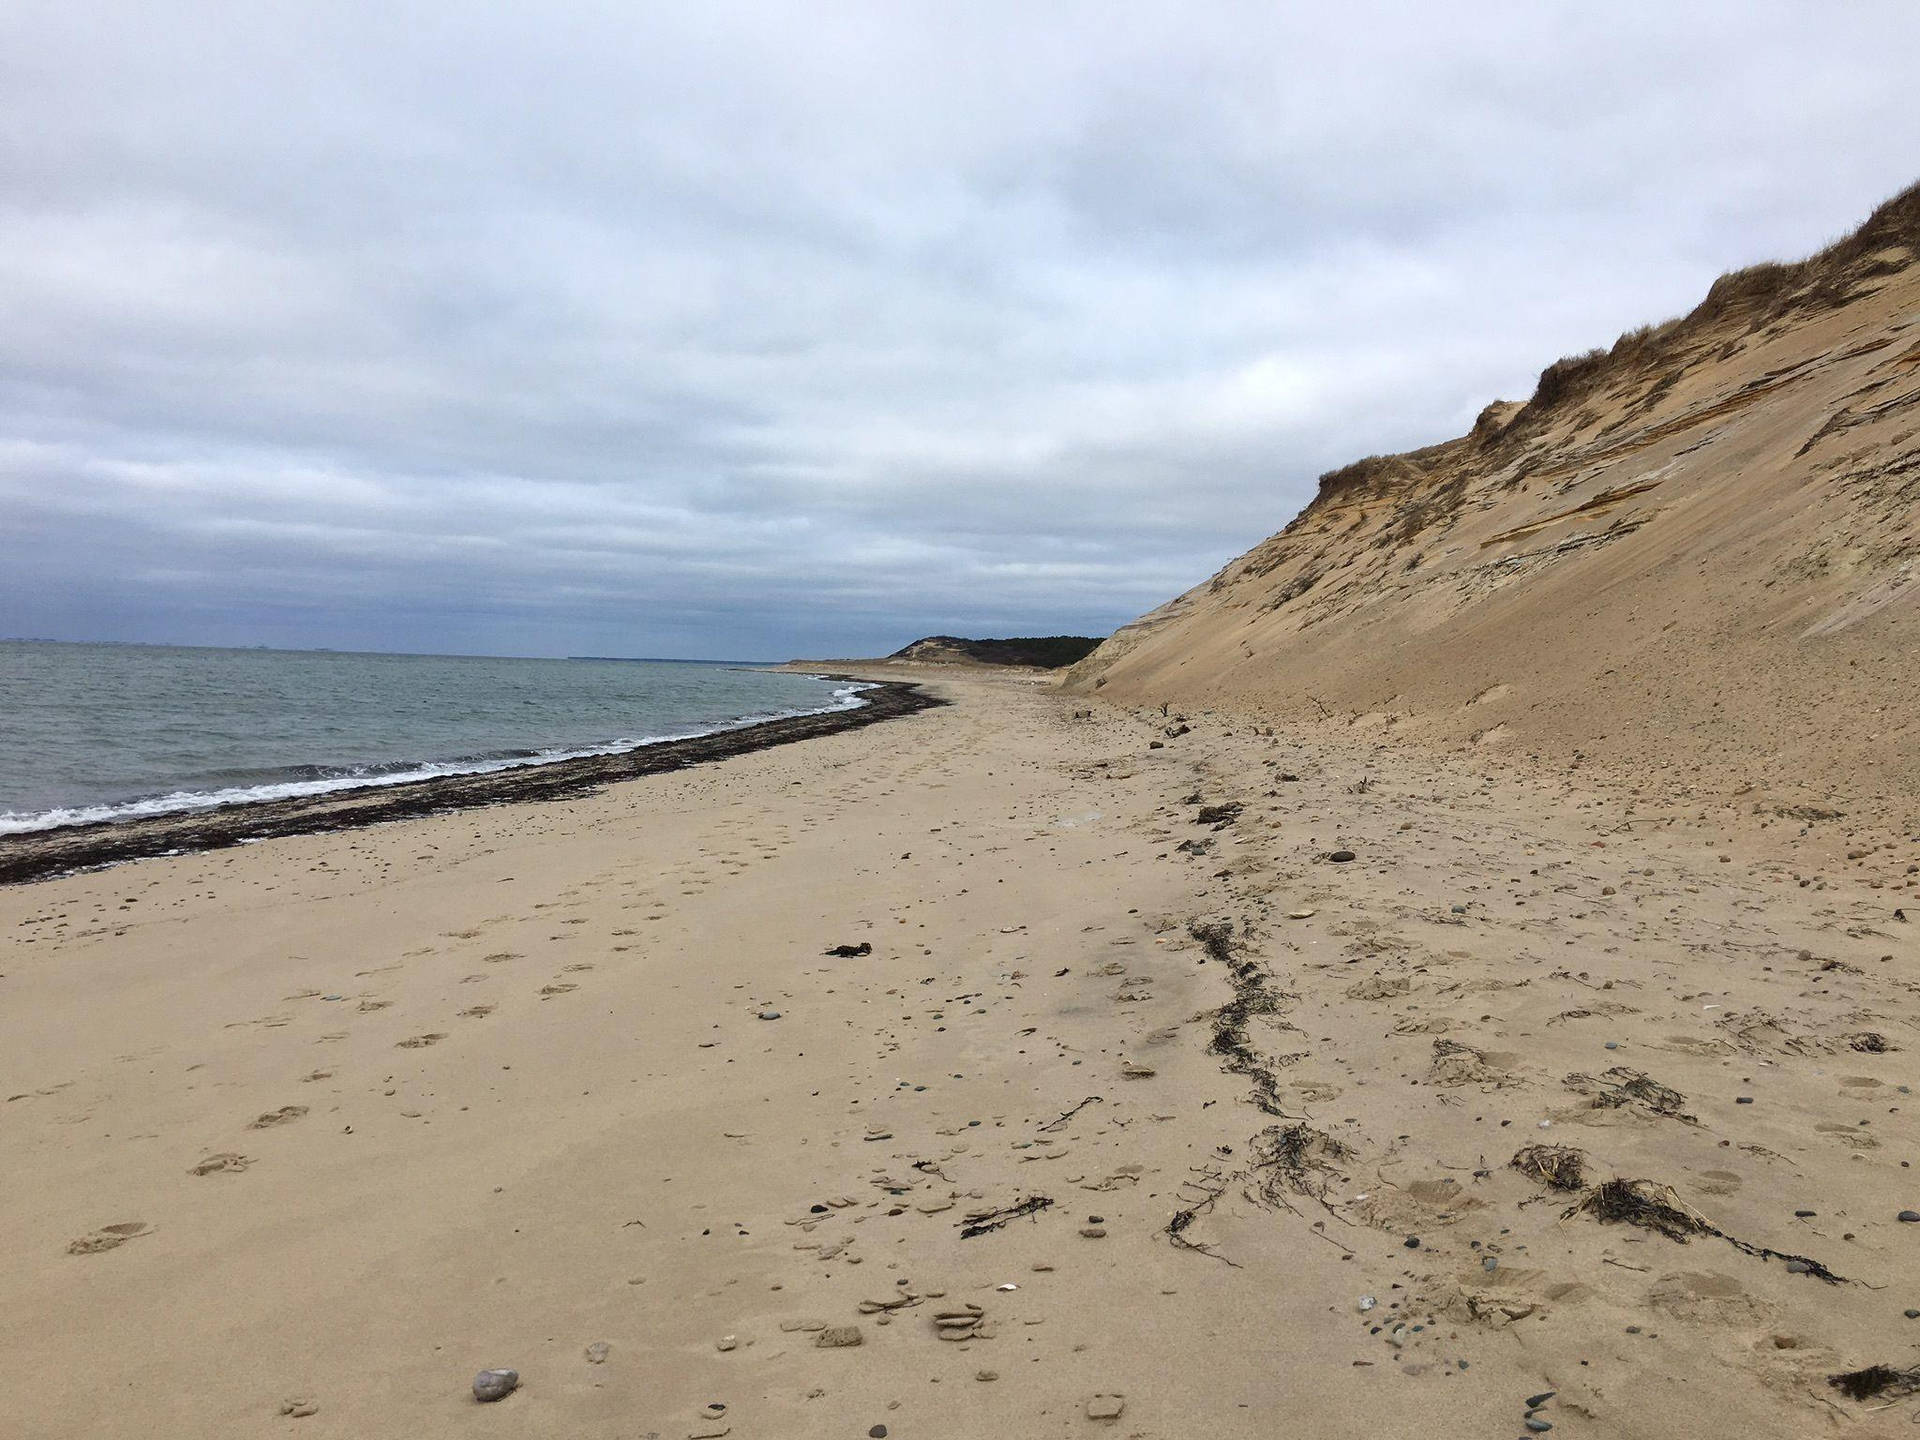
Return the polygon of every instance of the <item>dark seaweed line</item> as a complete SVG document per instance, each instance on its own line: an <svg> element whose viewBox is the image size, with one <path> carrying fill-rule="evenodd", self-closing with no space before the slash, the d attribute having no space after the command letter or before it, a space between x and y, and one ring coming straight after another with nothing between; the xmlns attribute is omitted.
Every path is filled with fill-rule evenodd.
<svg viewBox="0 0 1920 1440"><path fill-rule="evenodd" d="M576 798L611 784L875 724L945 704L913 683L888 681L863 692L862 708L778 719L729 731L641 747L612 755L580 757L482 774L440 776L393 786L235 805L212 810L85 825L0 837L0 884L24 883L129 860L218 849L253 840L346 830L389 821L494 805Z"/></svg>

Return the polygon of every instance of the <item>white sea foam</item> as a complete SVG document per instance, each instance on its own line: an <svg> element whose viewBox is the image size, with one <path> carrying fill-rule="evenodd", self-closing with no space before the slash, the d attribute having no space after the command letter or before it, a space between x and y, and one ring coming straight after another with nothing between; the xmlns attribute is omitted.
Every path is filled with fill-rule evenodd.
<svg viewBox="0 0 1920 1440"><path fill-rule="evenodd" d="M832 703L818 707L746 716L720 725L670 734L617 740L594 748L543 751L533 755L488 761L427 763L409 769L374 775L356 774L209 791L182 791L115 804L54 809L42 812L0 812L0 835L27 833L78 825L130 820L166 814L195 812L243 804L404 784L444 776L489 773L588 757L620 754L654 745L724 733L776 720L841 712L866 705L860 694L876 686L856 681L834 689Z"/></svg>

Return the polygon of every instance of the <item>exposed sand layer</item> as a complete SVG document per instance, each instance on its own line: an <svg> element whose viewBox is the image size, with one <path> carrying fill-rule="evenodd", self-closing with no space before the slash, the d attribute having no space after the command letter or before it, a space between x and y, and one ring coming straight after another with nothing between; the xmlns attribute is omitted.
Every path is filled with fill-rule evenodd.
<svg viewBox="0 0 1920 1440"><path fill-rule="evenodd" d="M1912 835L1920 822L1920 376L1920 185L1884 205L1858 232L1804 263L1760 266L1724 277L1690 316L1623 335L1614 348L1549 366L1529 404L1491 404L1468 436L1404 455L1370 458L1324 476L1317 500L1289 525L1195 589L1119 632L1075 671L1076 684L1128 703L1215 705L1292 721L1333 714L1431 744L1526 750L1630 768L1670 789L1685 785L1771 807L1842 809Z"/></svg>
<svg viewBox="0 0 1920 1440"><path fill-rule="evenodd" d="M1245 721L1122 710L1010 680L957 675L935 682L952 707L561 800L490 808L174 858L0 890L0 1106L10 1182L0 1192L0 1429L15 1437L838 1437L1520 1435L1529 1396L1560 1435L1909 1435L1920 1400L1845 1399L1828 1374L1919 1359L1920 1223L1909 1091L1920 1041L1911 846L1814 871L1802 827L1737 806L1667 805L1512 755L1433 756L1344 723L1259 735ZM1602 1217L1614 1177L1673 1187L1626 1193L1681 1238ZM1542 1143L1582 1152L1582 1188L1552 1191L1567 1157L1508 1163ZM486 1366L518 1369L520 1390L482 1406L467 1387Z"/></svg>

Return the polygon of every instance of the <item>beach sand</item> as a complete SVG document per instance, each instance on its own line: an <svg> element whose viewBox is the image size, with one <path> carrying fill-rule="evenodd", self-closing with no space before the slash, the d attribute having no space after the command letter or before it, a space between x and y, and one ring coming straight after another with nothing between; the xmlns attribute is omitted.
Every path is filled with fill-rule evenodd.
<svg viewBox="0 0 1920 1440"><path fill-rule="evenodd" d="M1914 846L1717 802L1632 795L1629 777L1397 744L1345 722L1266 735L1229 715L1176 717L1057 695L1028 677L960 673L929 680L950 707L561 800L490 808L166 858L0 890L1 1430L11 1437L863 1437L1519 1436L1529 1396L1561 1435L1907 1435L1920 1401L1846 1400L1829 1373L1920 1360L1920 1240L1910 1094L1916 1049ZM1584 1151L1586 1180L1648 1179L1722 1233L1666 1234L1601 1217L1508 1163L1537 1143ZM519 1391L483 1406L468 1389L483 1366L517 1368ZM973 1235L971 1215L1031 1209Z"/></svg>

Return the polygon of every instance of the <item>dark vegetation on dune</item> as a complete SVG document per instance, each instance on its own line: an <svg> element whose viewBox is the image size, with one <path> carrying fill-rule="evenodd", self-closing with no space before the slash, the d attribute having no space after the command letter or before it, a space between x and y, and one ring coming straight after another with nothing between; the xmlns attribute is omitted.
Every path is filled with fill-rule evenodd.
<svg viewBox="0 0 1920 1440"><path fill-rule="evenodd" d="M1572 404L1625 375L1657 375L1654 393L1642 401L1643 408L1670 387L1689 363L1738 346L1740 339L1805 313L1841 308L1871 293L1875 282L1911 263L1908 249L1920 249L1920 182L1882 203L1859 228L1810 256L1795 262L1765 262L1721 275L1693 311L1622 333L1613 345L1558 359L1541 371L1534 394L1523 404L1498 402L1485 408L1469 436L1398 455L1373 455L1320 476L1319 497L1326 501L1349 493L1397 489L1424 478L1439 462L1460 459L1462 447L1487 452L1512 449Z"/></svg>

